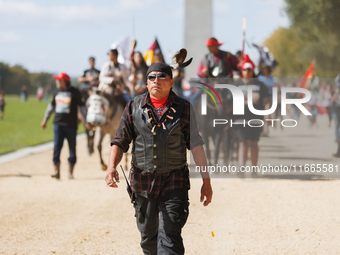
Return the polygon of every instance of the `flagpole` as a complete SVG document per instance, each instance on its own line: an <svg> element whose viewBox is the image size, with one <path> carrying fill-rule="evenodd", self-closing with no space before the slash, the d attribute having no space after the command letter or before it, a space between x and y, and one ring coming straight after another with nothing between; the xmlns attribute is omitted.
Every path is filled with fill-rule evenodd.
<svg viewBox="0 0 340 255"><path fill-rule="evenodd" d="M136 38L135 35L135 19L133 16L132 21L132 33L134 40Z"/></svg>
<svg viewBox="0 0 340 255"><path fill-rule="evenodd" d="M243 20L243 40L242 45L241 58L243 61L244 53L245 45L245 41L246 25L246 17L244 17Z"/></svg>

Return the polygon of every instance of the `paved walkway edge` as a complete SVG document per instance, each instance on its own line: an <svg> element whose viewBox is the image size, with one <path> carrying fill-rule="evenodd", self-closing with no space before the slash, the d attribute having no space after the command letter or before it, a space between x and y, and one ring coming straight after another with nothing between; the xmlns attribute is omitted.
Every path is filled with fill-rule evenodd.
<svg viewBox="0 0 340 255"><path fill-rule="evenodd" d="M53 142L54 141L50 142L34 146L30 147L28 147L12 152L6 154L0 155L0 164L1 164L14 160L38 153L43 152L48 150L53 149ZM77 136L77 140L80 140L86 138L86 134L84 133L82 134L78 134Z"/></svg>

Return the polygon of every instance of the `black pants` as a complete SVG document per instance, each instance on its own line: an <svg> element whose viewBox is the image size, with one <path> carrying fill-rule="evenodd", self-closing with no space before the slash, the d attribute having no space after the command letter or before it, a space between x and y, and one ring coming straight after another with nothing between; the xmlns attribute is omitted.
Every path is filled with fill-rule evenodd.
<svg viewBox="0 0 340 255"><path fill-rule="evenodd" d="M161 195L156 199L151 199L136 195L135 212L137 226L141 234L141 246L145 255L177 255L184 254L184 250L183 241L181 235L181 231L187 220L189 212L188 208L189 204L188 199L188 189L177 189L163 196Z"/></svg>

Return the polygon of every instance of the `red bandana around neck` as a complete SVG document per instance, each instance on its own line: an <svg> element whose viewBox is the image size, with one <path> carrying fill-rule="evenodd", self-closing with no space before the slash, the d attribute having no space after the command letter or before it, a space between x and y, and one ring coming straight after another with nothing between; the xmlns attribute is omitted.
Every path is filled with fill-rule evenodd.
<svg viewBox="0 0 340 255"><path fill-rule="evenodd" d="M157 99L150 97L152 104L154 108L164 108L164 107L169 96L166 97L161 99Z"/></svg>

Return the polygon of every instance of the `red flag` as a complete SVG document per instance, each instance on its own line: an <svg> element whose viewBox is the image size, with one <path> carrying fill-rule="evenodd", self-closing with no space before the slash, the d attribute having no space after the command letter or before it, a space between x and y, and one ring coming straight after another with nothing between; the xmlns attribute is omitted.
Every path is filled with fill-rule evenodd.
<svg viewBox="0 0 340 255"><path fill-rule="evenodd" d="M298 85L298 87L303 88L309 89L311 83L310 80L313 76L313 73L315 64L315 60L313 60L305 74L303 76ZM307 79L309 79L309 82L307 82Z"/></svg>
<svg viewBox="0 0 340 255"><path fill-rule="evenodd" d="M150 66L151 64L155 63L157 59L156 60L155 55L158 55L161 60L157 62L164 62L164 58L159 44L156 37L156 39L155 40L150 47L144 56L144 61L145 59L146 64Z"/></svg>

